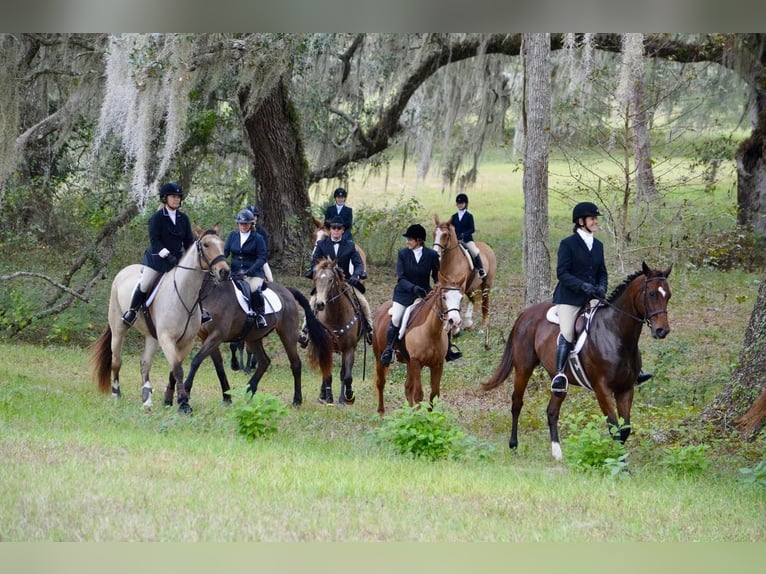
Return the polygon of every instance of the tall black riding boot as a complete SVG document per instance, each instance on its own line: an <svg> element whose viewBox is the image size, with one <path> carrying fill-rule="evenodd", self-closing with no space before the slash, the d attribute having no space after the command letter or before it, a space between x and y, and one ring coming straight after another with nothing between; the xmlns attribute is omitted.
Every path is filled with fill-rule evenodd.
<svg viewBox="0 0 766 574"><path fill-rule="evenodd" d="M478 256L473 257L474 265L477 272L480 278L485 278L487 274L483 267L483 264L481 260L480 256L476 255Z"/></svg>
<svg viewBox="0 0 766 574"><path fill-rule="evenodd" d="M462 358L463 355L461 350L457 346L452 343L452 334L450 331L448 334L448 349L445 357L445 361L448 362L456 360Z"/></svg>
<svg viewBox="0 0 766 574"><path fill-rule="evenodd" d="M253 309L256 314L255 320L258 328L264 328L268 326L268 324L264 316L265 310L265 302L261 289L257 289L251 292L251 301Z"/></svg>
<svg viewBox="0 0 766 574"><path fill-rule="evenodd" d="M568 389L568 381L566 376L564 373L568 356L572 348L572 344L567 341L563 335L559 334L556 358L556 365L557 373L553 378L551 384L551 390L554 392L566 392Z"/></svg>
<svg viewBox="0 0 766 574"><path fill-rule="evenodd" d="M122 321L130 327L134 325L137 317L137 310L145 301L147 297L147 293L142 292L139 285L137 285L134 290L129 309L124 312L122 316Z"/></svg>
<svg viewBox="0 0 766 574"><path fill-rule="evenodd" d="M393 363L393 346L397 336L399 329L391 322L388 327L386 334L386 347L379 358L382 365L387 366Z"/></svg>

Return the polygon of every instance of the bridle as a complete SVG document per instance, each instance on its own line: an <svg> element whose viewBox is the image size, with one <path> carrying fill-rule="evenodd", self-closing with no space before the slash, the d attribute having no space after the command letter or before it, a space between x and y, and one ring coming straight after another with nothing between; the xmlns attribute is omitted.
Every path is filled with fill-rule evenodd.
<svg viewBox="0 0 766 574"><path fill-rule="evenodd" d="M328 329L334 334L340 336L350 331L353 327L360 319L360 315L361 311L358 306L354 301L351 294L355 295L352 286L345 282L341 287L340 275L341 271L336 264L330 270L329 266L322 270L330 271L329 285L327 289L328 295L332 290L333 286L337 287L337 294L329 298L324 302L325 306L339 299L344 296L348 298L354 310L353 316L345 325L338 329ZM319 277L315 271L314 278Z"/></svg>
<svg viewBox="0 0 766 574"><path fill-rule="evenodd" d="M448 237L446 246L442 246L441 243L436 242L432 243L434 248L439 248L439 256L440 258L449 251L459 247L459 242L456 237L455 245L451 245L451 241L452 237L448 230L450 228L446 225L437 225L437 229L439 230L440 234L444 234ZM444 227L448 228L445 231Z"/></svg>
<svg viewBox="0 0 766 574"><path fill-rule="evenodd" d="M212 230L208 230L199 237L195 242L199 267L198 268L183 266L178 263L175 267L187 270L204 272L215 278L213 267L215 265L221 261L225 261L225 256L222 252L211 260L207 256L202 246L202 239L207 235L216 235L216 232Z"/></svg>
<svg viewBox="0 0 766 574"><path fill-rule="evenodd" d="M462 292L461 288L456 286L444 286L440 284L439 286L430 293L424 301L429 303L429 310L435 306L438 299L439 303L439 310L437 314L439 320L443 322L448 320L450 311L456 311L459 315L460 311L460 307L455 308L444 305L441 293L445 291L458 291Z"/></svg>
<svg viewBox="0 0 766 574"><path fill-rule="evenodd" d="M660 314L667 314L667 304L664 309L658 309L642 316L634 315L618 307L606 300L602 300L602 304L606 305L627 316L638 322L644 323L651 328L651 318ZM648 307L648 284L652 281L663 281L665 277L645 277L642 292L643 305L645 312Z"/></svg>

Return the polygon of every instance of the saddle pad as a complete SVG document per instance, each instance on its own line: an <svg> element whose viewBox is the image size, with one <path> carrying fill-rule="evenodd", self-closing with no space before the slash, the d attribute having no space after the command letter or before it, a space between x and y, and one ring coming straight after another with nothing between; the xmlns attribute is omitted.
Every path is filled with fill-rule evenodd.
<svg viewBox="0 0 766 574"><path fill-rule="evenodd" d="M264 316L278 312L282 309L282 302L278 295L274 291L267 287L261 291L264 297ZM235 292L240 306L245 313L250 312L250 307L249 302L240 289L235 286Z"/></svg>
<svg viewBox="0 0 766 574"><path fill-rule="evenodd" d="M151 305L159 290L159 289L163 282L167 274L168 273L163 273L160 277L155 287L150 294L146 301L145 306L148 309Z"/></svg>
<svg viewBox="0 0 766 574"><path fill-rule="evenodd" d="M586 321L586 328L582 330L577 340L573 350L573 353L577 354L582 348L587 337L588 327L596 311L600 306L600 305L593 308L591 312L583 313ZM550 323L559 324L559 319L556 306L554 305L546 312L546 318Z"/></svg>
<svg viewBox="0 0 766 574"><path fill-rule="evenodd" d="M413 311L418 305L423 300L418 299L405 309L403 316L401 325L399 329L398 339L402 339L404 337L411 315ZM392 310L389 308L389 315L391 315Z"/></svg>
<svg viewBox="0 0 766 574"><path fill-rule="evenodd" d="M471 254L465 246L461 243L459 247L461 251L466 258L468 262L470 272L471 271L473 271L475 266L473 258Z"/></svg>

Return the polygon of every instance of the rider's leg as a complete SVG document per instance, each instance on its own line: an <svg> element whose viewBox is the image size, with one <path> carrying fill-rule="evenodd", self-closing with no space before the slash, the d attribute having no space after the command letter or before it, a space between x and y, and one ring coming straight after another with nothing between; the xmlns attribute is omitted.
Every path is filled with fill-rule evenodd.
<svg viewBox="0 0 766 574"><path fill-rule="evenodd" d="M399 331L399 327L405 310L405 306L396 302L393 302L390 312L391 316L391 321L388 327L386 335L386 346L380 357L381 364L388 367L393 361L393 346Z"/></svg>

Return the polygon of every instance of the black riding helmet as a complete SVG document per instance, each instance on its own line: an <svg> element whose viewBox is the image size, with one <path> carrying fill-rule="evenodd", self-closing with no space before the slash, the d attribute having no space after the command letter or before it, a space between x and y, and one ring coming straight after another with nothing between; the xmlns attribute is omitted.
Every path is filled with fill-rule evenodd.
<svg viewBox="0 0 766 574"><path fill-rule="evenodd" d="M335 198L340 197L347 197L347 192L344 188L340 187L336 189L335 190L333 195Z"/></svg>
<svg viewBox="0 0 766 574"><path fill-rule="evenodd" d="M590 202L582 202L575 205L573 209L572 216L573 223L577 223L580 218L584 218L590 216L600 216L601 214L597 206Z"/></svg>
<svg viewBox="0 0 766 574"><path fill-rule="evenodd" d="M258 207L254 205L250 205L245 208L252 212L253 216L259 216L260 214Z"/></svg>
<svg viewBox="0 0 766 574"><path fill-rule="evenodd" d="M168 195L179 195L183 201L184 194L181 187L178 183L174 182L167 182L161 187L159 191L159 195L160 201L165 202Z"/></svg>
<svg viewBox="0 0 766 574"><path fill-rule="evenodd" d="M461 203L465 203L467 206L468 202L468 198L466 194L465 193L461 193L456 196L455 200L456 204Z"/></svg>
<svg viewBox="0 0 766 574"><path fill-rule="evenodd" d="M425 229L422 225L418 224L413 224L408 227L403 236L407 238L412 238L418 240L425 241L426 237L426 233Z"/></svg>
<svg viewBox="0 0 766 574"><path fill-rule="evenodd" d="M236 219L236 223L241 224L239 223L246 224L252 224L254 221L254 216L252 212L248 209L243 209L237 214Z"/></svg>

